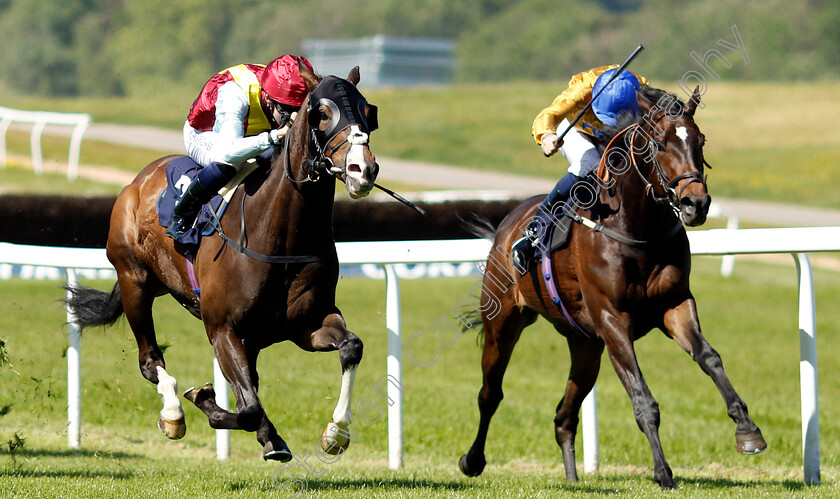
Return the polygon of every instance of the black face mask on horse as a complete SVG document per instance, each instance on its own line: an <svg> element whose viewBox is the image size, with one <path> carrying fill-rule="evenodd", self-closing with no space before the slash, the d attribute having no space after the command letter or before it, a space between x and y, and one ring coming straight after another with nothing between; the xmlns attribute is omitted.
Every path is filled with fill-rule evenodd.
<svg viewBox="0 0 840 499"><path fill-rule="evenodd" d="M310 127L316 130L322 145L327 143L336 135L352 125L358 125L361 131L368 134L378 129L377 107L369 104L357 89L343 80L334 76L326 76L309 96L308 118ZM325 131L318 130L319 123L322 118L322 114L319 110L320 106L325 106L331 110L330 124Z"/></svg>

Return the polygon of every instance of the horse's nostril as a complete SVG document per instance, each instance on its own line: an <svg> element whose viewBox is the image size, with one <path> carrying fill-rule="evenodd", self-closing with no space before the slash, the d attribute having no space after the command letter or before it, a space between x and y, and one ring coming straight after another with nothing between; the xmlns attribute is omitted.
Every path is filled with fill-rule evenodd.
<svg viewBox="0 0 840 499"><path fill-rule="evenodd" d="M348 174L356 175L360 175L362 170L361 169L360 165L359 165L355 163L348 164L346 170Z"/></svg>

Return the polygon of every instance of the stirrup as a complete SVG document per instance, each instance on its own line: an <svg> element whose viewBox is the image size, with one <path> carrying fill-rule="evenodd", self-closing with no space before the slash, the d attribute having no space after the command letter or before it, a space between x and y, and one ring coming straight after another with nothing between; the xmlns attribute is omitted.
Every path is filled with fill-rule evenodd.
<svg viewBox="0 0 840 499"><path fill-rule="evenodd" d="M534 249L533 244L528 234L527 233L513 243L511 247L511 256L516 267L521 276L524 276L527 271L529 266L529 262L532 258Z"/></svg>
<svg viewBox="0 0 840 499"><path fill-rule="evenodd" d="M193 224L185 218L181 217L177 215L173 215L173 220L165 232L166 236L176 240L183 236L185 234L191 229ZM194 222L193 218L192 222Z"/></svg>

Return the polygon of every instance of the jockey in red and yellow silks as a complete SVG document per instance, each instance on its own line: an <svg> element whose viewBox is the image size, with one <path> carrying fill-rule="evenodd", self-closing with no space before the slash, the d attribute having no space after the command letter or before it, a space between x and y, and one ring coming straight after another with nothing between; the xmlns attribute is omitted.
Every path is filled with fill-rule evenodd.
<svg viewBox="0 0 840 499"><path fill-rule="evenodd" d="M562 204L568 199L575 184L599 165L600 157L595 147L585 135L592 135L604 125L616 125L619 113L626 112L639 115L636 91L641 84L648 84L645 78L625 70L610 81L619 65L598 67L575 75L570 79L567 89L555 98L550 106L539 112L532 125L532 135L546 156L551 156L559 149L570 163L567 174L560 179L538 209L548 213L556 213ZM519 269L525 269L534 252L533 246L539 229L539 222L533 219L523 236L512 244L512 255ZM575 125L564 137L562 141L558 140L557 130L566 130L574 118L591 100L592 104ZM593 95L599 96L592 102Z"/></svg>
<svg viewBox="0 0 840 499"><path fill-rule="evenodd" d="M176 239L189 230L200 207L233 177L245 161L280 143L289 128L291 118L299 109L307 93L307 88L298 68L299 63L312 70L311 64L304 57L285 55L264 66L257 64L241 64L221 71L209 79L191 106L183 131L186 150L192 159L203 168L184 193L174 209L173 222L167 230L167 235Z"/></svg>

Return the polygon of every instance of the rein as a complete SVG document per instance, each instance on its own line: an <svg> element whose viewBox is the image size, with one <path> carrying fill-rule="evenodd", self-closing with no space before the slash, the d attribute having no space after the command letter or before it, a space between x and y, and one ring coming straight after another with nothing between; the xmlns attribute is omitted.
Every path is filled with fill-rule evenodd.
<svg viewBox="0 0 840 499"><path fill-rule="evenodd" d="M682 223L679 218L676 221L675 225L665 234L654 240L647 241L630 238L604 226L603 224L582 216L576 213L567 213L564 209L563 214L577 223L585 226L597 232L599 232L615 240L632 247L639 248L645 248L663 243L678 233L682 227Z"/></svg>
<svg viewBox="0 0 840 499"><path fill-rule="evenodd" d="M692 183L699 182L706 188L706 177L699 172L695 171L686 172L669 179L662 169L661 165L653 156L652 161L659 185L666 194L663 196L657 196L653 185L646 176L642 174L636 161L636 156L631 152L630 157L634 169L642 181L645 185L645 192L650 194L655 202L662 204L668 203L679 218L680 209L678 204L683 191ZM613 139L630 130L631 136L630 143L632 148L637 133L641 127L639 124L633 124L621 131ZM691 179L677 193L676 189L680 181L686 179ZM602 157L602 165L605 159Z"/></svg>
<svg viewBox="0 0 840 499"><path fill-rule="evenodd" d="M266 255L250 249L246 247L247 241L244 213L244 209L245 195L243 194L241 203L240 216L240 242L234 240L225 234L222 228L221 222L213 211L213 217L212 224L225 244L230 246L237 251L253 259L266 263L308 263L322 261L322 257L305 255L299 256Z"/></svg>
<svg viewBox="0 0 840 499"><path fill-rule="evenodd" d="M288 256L282 255L266 255L252 250L246 246L247 242L244 205L246 196L243 194L241 201L240 216L240 237L238 242L227 236L224 232L220 221L214 212L212 223L214 228L218 233L224 244L230 246L237 251L255 260L266 263L279 263L283 264L298 263L309 263L323 261L323 257L311 255ZM313 129L307 125L307 129L315 146L317 154L314 158L310 157L302 163L302 167L307 176L302 180L297 180L292 177L289 168L291 162L289 142L288 137L284 138L283 153L283 163L284 175L290 181L297 184L309 182L317 182L320 178L319 170L323 169L333 175L337 174L331 160L324 155Z"/></svg>

